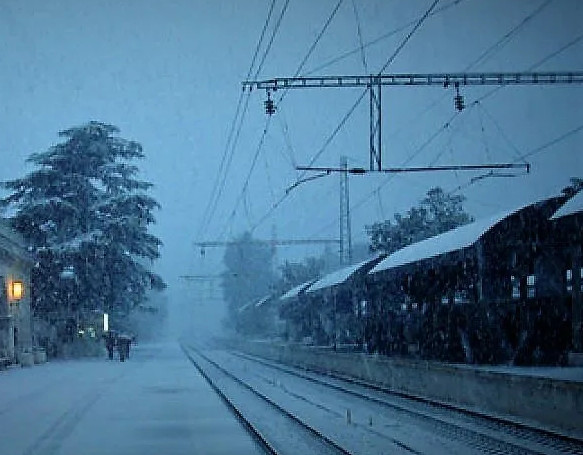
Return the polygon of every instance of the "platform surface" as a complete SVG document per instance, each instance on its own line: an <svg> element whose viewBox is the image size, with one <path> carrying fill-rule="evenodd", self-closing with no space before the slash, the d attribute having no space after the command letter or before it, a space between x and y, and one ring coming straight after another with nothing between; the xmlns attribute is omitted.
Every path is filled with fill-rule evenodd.
<svg viewBox="0 0 583 455"><path fill-rule="evenodd" d="M0 373L0 454L23 455L85 455L232 454L254 454L263 453L225 405L184 355L177 343L167 343L139 345L132 349L131 357L127 362L111 361L104 358L84 360L57 361L28 368L11 368Z"/></svg>

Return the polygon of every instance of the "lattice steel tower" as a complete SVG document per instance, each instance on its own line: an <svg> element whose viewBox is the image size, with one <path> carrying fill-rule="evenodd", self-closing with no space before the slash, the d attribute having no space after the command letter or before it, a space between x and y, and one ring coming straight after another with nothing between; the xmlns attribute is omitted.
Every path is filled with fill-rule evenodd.
<svg viewBox="0 0 583 455"><path fill-rule="evenodd" d="M340 161L340 168L345 170L345 172L340 172L340 200L339 215L340 227L339 231L340 247L339 255L341 264L349 264L352 260L351 222L350 214L349 193L349 184L348 161L346 156L341 156Z"/></svg>

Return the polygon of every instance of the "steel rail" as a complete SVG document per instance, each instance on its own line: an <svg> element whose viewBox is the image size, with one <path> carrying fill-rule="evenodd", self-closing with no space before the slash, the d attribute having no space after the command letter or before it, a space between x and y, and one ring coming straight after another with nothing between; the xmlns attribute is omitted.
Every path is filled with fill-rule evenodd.
<svg viewBox="0 0 583 455"><path fill-rule="evenodd" d="M242 413L235 405L206 373L200 366L183 345L180 346L186 356L213 390L227 406L231 412L235 415L237 419L251 435L256 442L268 453L272 455L280 455L264 436Z"/></svg>
<svg viewBox="0 0 583 455"><path fill-rule="evenodd" d="M494 424L518 438L531 441L554 450L572 454L583 454L583 441L558 433L474 411L446 403L392 390L357 379L302 367L303 370L320 376L326 376L361 387L415 402L457 413ZM277 363L237 351L228 351L233 355L306 380L387 407L418 417L435 422L458 434L462 431L466 437L477 438L481 442L488 441L497 446L492 448L493 453L499 453L500 448L514 453L537 454L547 453L528 448L514 442L506 441L494 438L477 430L459 426L435 416L365 394L309 375L299 371L294 367ZM520 430L521 434L517 434ZM560 447L555 443L559 443Z"/></svg>
<svg viewBox="0 0 583 455"><path fill-rule="evenodd" d="M188 346L189 349L230 379L247 390L251 392L265 402L271 407L278 411L310 434L320 442L326 444L333 451L345 455L353 455L353 454L325 435L313 427L308 424L292 413L279 405L268 397L257 390L244 381L237 377L214 361L203 354L194 347ZM200 365L190 354L184 346L182 348L187 357L220 396L224 400L229 403L229 407L235 411L238 418L245 422L245 426L249 428L256 435L271 454L280 455L280 454L248 419L245 418L241 412L216 385L210 378Z"/></svg>

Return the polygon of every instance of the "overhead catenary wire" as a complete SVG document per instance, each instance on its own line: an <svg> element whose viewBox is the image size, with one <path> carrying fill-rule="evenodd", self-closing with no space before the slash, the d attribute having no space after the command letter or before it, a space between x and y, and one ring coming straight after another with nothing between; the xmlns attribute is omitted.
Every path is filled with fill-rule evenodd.
<svg viewBox="0 0 583 455"><path fill-rule="evenodd" d="M519 23L515 25L500 38L486 49L471 62L463 68L462 72L468 72L477 66L493 56L495 52L500 52L504 47L510 43L512 38L547 7L553 0L547 0L529 13ZM426 107L421 113L416 115L415 118L418 119L430 112L446 98L450 96L448 93L444 93L437 98ZM393 136L393 137L399 133L398 130ZM498 90L500 86L495 89Z"/></svg>
<svg viewBox="0 0 583 455"><path fill-rule="evenodd" d="M583 123L536 148L519 156L513 163L517 163L542 152L583 130ZM358 201L351 209L353 211L358 209L381 189L393 179L394 174L390 174L380 185L378 185L373 191ZM448 192L448 194L454 193L468 187L476 182L486 178L499 176L490 170L488 173L472 178L465 184L460 185ZM439 130L435 133L426 141L422 145L423 149L431 142L446 128L448 128L455 117L459 114L457 112L445 122ZM316 235L332 226L335 222L327 224L314 233ZM416 156L421 150L417 149L414 155ZM406 165L410 159L409 159L402 165Z"/></svg>
<svg viewBox="0 0 583 455"><path fill-rule="evenodd" d="M266 154L263 155L267 182L271 198L271 200L275 200L275 196L274 191L271 174L271 171L269 167L268 157L267 157Z"/></svg>
<svg viewBox="0 0 583 455"><path fill-rule="evenodd" d="M243 103L244 94L240 93L234 117L231 123L225 147L210 197L206 206L201 224L197 233L197 237L202 236L213 215L221 193L224 186L224 177L221 182L221 175L228 172L228 165L226 170L224 165L228 162L227 158L230 153L232 141ZM273 12L276 0L272 0L263 26L250 63L247 73L248 78L251 75ZM244 117L249 101L248 95L241 117ZM242 121L238 123L241 125Z"/></svg>
<svg viewBox="0 0 583 455"><path fill-rule="evenodd" d="M287 0L281 10L268 42L260 63L255 71L254 76L255 78L260 73L266 58L273 44L275 38L280 28L284 16L287 10L289 4L289 0ZM234 141L233 141L227 166L230 167L233 158L236 145L237 145L239 136L242 128L243 116L242 116L238 126ZM221 181L219 194L216 199L215 210L219 199L225 186L228 172L226 170ZM250 94L246 95L244 113L246 113L249 104ZM252 167L254 168L259 153L256 153L254 158ZM210 223L210 219L214 216L214 210L209 217L208 223ZM260 143L264 142L266 131L265 131ZM239 197L237 205L241 202ZM246 192L247 183L244 188Z"/></svg>
<svg viewBox="0 0 583 455"><path fill-rule="evenodd" d="M238 208L249 185L251 177L266 138L270 123L273 116L269 116L266 121L266 123L256 149L248 172L245 179L242 190L237 198L233 208L226 223L223 224L223 228L220 232L218 238L222 240L227 229L229 229L236 215Z"/></svg>
<svg viewBox="0 0 583 455"><path fill-rule="evenodd" d="M551 4L554 0L546 0L536 8L529 14L518 24L505 34L495 43L484 51L477 59L472 62L469 66L472 67L482 64L494 55L495 52L500 51L505 45L509 43L512 37L517 33L535 17L542 12L545 8Z"/></svg>
<svg viewBox="0 0 583 455"><path fill-rule="evenodd" d="M358 106L362 101L368 90L364 90L356 100L345 115L343 117L340 122L328 137L324 143L310 161L310 166L314 163L328 147L341 129L352 115ZM251 230L252 233L256 229L281 205L291 192L288 188L294 188L298 186L292 183L292 186L287 188L282 195L258 221ZM305 178L307 171L302 171L296 179L296 183Z"/></svg>
<svg viewBox="0 0 583 455"><path fill-rule="evenodd" d="M298 66L295 73L296 76L300 74L307 61L314 51L339 9L344 0L339 0L329 15L323 26ZM269 129L271 116L269 116L257 147L249 170L247 174L243 188L247 188L252 174L255 168L258 156L262 149L265 141L265 138ZM241 203L241 197L238 197L228 219L228 224L233 221L240 203ZM282 102L286 92L284 91L280 96L278 100L278 105ZM285 7L286 7L290 0L287 0Z"/></svg>
<svg viewBox="0 0 583 455"><path fill-rule="evenodd" d="M488 55L492 56L492 52L497 51L507 44L508 40L508 38L503 37L499 42L500 44L495 49L492 47L494 50L489 53ZM448 127L449 127L449 123L454 120L453 119L449 122L447 122L444 124ZM560 49L553 54L555 55L559 54L561 51ZM572 42L572 43L565 47L569 47L574 44L576 43L574 42ZM545 6L550 2L546 2L541 5ZM270 209L270 214L274 211ZM360 48L356 50L360 52ZM547 58L552 58L552 56L550 56ZM377 190L375 191L377 191L381 188L377 188ZM443 131L441 131L437 134L439 134ZM490 58L489 56L486 58ZM573 41L578 41L576 40L575 40ZM495 91L499 89L494 90Z"/></svg>
<svg viewBox="0 0 583 455"><path fill-rule="evenodd" d="M514 162L524 161L525 159L533 156L548 150L555 145L582 131L583 131L583 124L581 124L567 131L537 147L519 156ZM451 194L466 188L483 179L496 176L496 174L490 172L473 178L465 184L455 187L447 193Z"/></svg>
<svg viewBox="0 0 583 455"><path fill-rule="evenodd" d="M499 123L495 118L485 107L482 103L478 103L479 108L492 123L497 130L501 137L510 147L514 153L517 158L522 159L520 150L516 146L508 136Z"/></svg>
<svg viewBox="0 0 583 455"><path fill-rule="evenodd" d="M385 71L388 66L392 64L392 63L399 54L404 47L421 26L428 17L435 7L436 7L440 0L434 0L433 2L427 10L419 19L413 28L395 50L393 54L387 60L378 73L380 75Z"/></svg>
<svg viewBox="0 0 583 455"><path fill-rule="evenodd" d="M436 7L440 0L434 0L427 10L415 23L414 27L407 35L387 60L379 72L379 75L392 63L415 33ZM369 90L365 90L349 110L323 146L312 158L309 163L309 167L317 160L329 145L340 129L341 129L360 103ZM260 225L280 206L290 193L288 188L280 198L254 226L252 232ZM340 0L337 4L330 17L326 23L323 30L328 26L332 18L336 13L343 0ZM301 70L300 68L304 65L308 58L305 58L293 77L297 77ZM304 178L307 171L302 171L296 181L296 183ZM284 92L280 98L282 100L288 90L284 90ZM317 42L321 38L322 32L317 36ZM297 187L297 185L292 185L291 189ZM313 50L312 48L309 53Z"/></svg>
<svg viewBox="0 0 583 455"><path fill-rule="evenodd" d="M344 0L338 0L338 1L333 9L310 47L295 71L293 77L299 76L308 60L316 48L332 21L336 15L340 7ZM286 95L289 90L284 90L280 96L277 103L278 105L281 104Z"/></svg>
<svg viewBox="0 0 583 455"><path fill-rule="evenodd" d="M295 154L294 147L293 147L289 133L289 128L286 120L284 115L281 110L277 116L277 121L280 126L284 140L285 145L288 153L288 158L292 167L295 168L297 165L297 160Z"/></svg>
<svg viewBox="0 0 583 455"><path fill-rule="evenodd" d="M438 136L444 132L458 116L460 112L456 112L446 120L436 131L432 136L417 149L413 153L409 158L402 162L401 166L405 166L413 159L417 156ZM537 68L550 60L583 40L583 33L563 45L554 51L536 62L527 69L529 71ZM394 179L395 175L389 175L371 192L366 195L350 208L353 212L361 207L379 191ZM507 87L503 85L494 88L470 104L467 108L472 108L505 87ZM457 189L451 191L457 191L469 186L477 181L475 177L467 184L461 185ZM314 234L318 234L332 226L335 221L325 225ZM494 175L490 172L479 178L482 179ZM578 131L569 131L568 135L574 134L580 130L576 129ZM523 154L520 159L525 159Z"/></svg>
<svg viewBox="0 0 583 455"><path fill-rule="evenodd" d="M439 1L440 0L435 0L430 6L428 10L417 20L410 24L415 24L413 28L385 63L381 71L381 72L392 63L413 35L420 27L426 19L429 16L436 13L435 8ZM294 188L298 186L296 184L292 184L275 204L273 204L266 214L255 224L252 230L253 231L260 225L280 206L290 193L289 188ZM349 117L368 91L364 91L357 101L356 105L350 110L348 115ZM310 163L313 164L318 157L323 153L322 149L311 159ZM442 11L455 4L459 4L461 0L452 3L439 10ZM340 0L330 16L333 17L341 3ZM305 171L300 175L296 181L296 183L302 179L305 175ZM284 92L280 99L279 103L284 97L288 90L289 89L284 89ZM323 28L326 28L331 19L330 17ZM348 118L344 118L340 123L345 123ZM299 68L294 77L298 76L300 72ZM307 57L300 66L301 67L307 61ZM321 32L317 39L318 41L322 34ZM338 131L342 125L339 125ZM337 131L333 134L335 135Z"/></svg>
<svg viewBox="0 0 583 455"><path fill-rule="evenodd" d="M361 26L358 10L356 3L356 0L352 0L352 5L356 23L357 29L357 34L362 62L365 73L368 73L368 66L366 58L366 54L364 48Z"/></svg>
<svg viewBox="0 0 583 455"><path fill-rule="evenodd" d="M255 71L254 78L258 76L261 70L270 51L276 36L280 28L284 17L289 5L290 0L287 0L281 10L273 30L268 43L264 52L260 63Z"/></svg>
<svg viewBox="0 0 583 455"><path fill-rule="evenodd" d="M524 160L528 158L538 154L546 150L560 142L578 133L583 130L583 124L578 126L545 143L542 145L526 153L519 157L520 160Z"/></svg>
<svg viewBox="0 0 583 455"><path fill-rule="evenodd" d="M583 34L576 37L559 48L533 64L529 67L529 71L535 69L583 40ZM491 173L492 172L470 179L466 184L462 184L451 191L455 192L468 187L483 179L496 176L496 175ZM482 101L485 99L493 95L506 86L500 86L494 88L474 101L471 106L480 105L483 110L484 108ZM532 156L528 154L519 154L517 160L518 161L525 161L527 157ZM576 128L567 133L565 138L570 136L580 130L580 128ZM507 136L500 127L503 137ZM544 146L542 150L546 150L549 146Z"/></svg>
<svg viewBox="0 0 583 455"><path fill-rule="evenodd" d="M311 69L303 74L307 76L315 74L328 67L345 59L350 57L355 54L361 52L361 47L359 46L327 61ZM374 45L378 44L387 39L407 29L417 23L418 19L415 19L386 33L385 33L378 37L363 44L362 49L363 51ZM429 16L432 16L442 12L467 0L453 0L453 1L434 10Z"/></svg>

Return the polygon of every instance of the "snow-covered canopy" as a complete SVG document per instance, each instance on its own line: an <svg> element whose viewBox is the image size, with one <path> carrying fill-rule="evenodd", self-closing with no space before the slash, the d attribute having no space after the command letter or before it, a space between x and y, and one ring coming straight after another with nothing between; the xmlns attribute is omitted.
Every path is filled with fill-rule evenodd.
<svg viewBox="0 0 583 455"><path fill-rule="evenodd" d="M553 220L580 212L583 212L583 191L580 191L570 199L557 210L550 219Z"/></svg>
<svg viewBox="0 0 583 455"><path fill-rule="evenodd" d="M373 257L359 263L348 266L333 272L325 276L321 279L315 282L307 291L309 293L322 289L338 285L345 282L353 275L360 270L378 259L385 254L378 254Z"/></svg>
<svg viewBox="0 0 583 455"><path fill-rule="evenodd" d="M271 299L271 295L267 295L255 303L255 307L260 307L270 300Z"/></svg>
<svg viewBox="0 0 583 455"><path fill-rule="evenodd" d="M294 287L288 291L280 297L280 300L285 300L295 298L302 292L306 290L313 282L314 284L314 280L310 280L310 281L305 282L298 285Z"/></svg>
<svg viewBox="0 0 583 455"><path fill-rule="evenodd" d="M252 307L252 306L259 307L269 300L271 298L271 294L266 296L258 300L254 300L247 303L238 308L239 313L240 313Z"/></svg>
<svg viewBox="0 0 583 455"><path fill-rule="evenodd" d="M407 246L391 254L374 267L369 273L372 274L418 261L435 257L451 252L463 249L473 245L482 236L498 223L525 206L519 208L497 214L459 227L435 236Z"/></svg>
<svg viewBox="0 0 583 455"><path fill-rule="evenodd" d="M252 301L245 304L238 308L238 312L241 313L251 307L255 302L256 301Z"/></svg>

